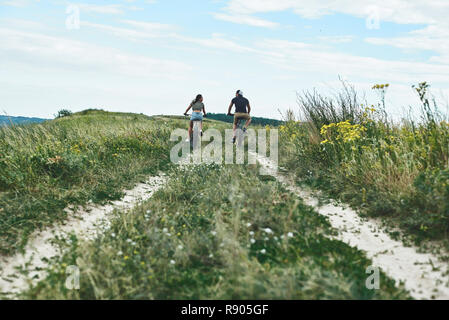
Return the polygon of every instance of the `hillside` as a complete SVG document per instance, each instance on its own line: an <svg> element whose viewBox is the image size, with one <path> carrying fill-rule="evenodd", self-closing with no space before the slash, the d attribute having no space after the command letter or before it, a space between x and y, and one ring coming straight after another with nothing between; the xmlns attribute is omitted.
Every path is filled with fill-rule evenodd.
<svg viewBox="0 0 449 320"><path fill-rule="evenodd" d="M135 182L144 174L156 171L168 161L168 139L171 126L161 128L157 122L143 115L122 113L110 113L102 111L90 111L46 122L39 126L32 125L24 127L7 126L0 129L0 254L10 253L24 246L30 233L37 229L50 225L65 218L67 214L62 210L70 204L81 205L91 201L99 203L107 200L120 198L124 187Z"/></svg>
<svg viewBox="0 0 449 320"><path fill-rule="evenodd" d="M40 123L46 121L47 119L38 118L28 117L16 117L4 116L0 115L0 126L6 125L10 125L11 123L16 124L36 123Z"/></svg>
<svg viewBox="0 0 449 320"><path fill-rule="evenodd" d="M283 174L261 175L259 165L170 163L170 151L176 142L169 139L174 129L188 127L188 117L148 116L136 114L88 110L35 126L0 128L0 254L11 259L1 260L0 270L15 270L10 261L22 261L20 250L46 261L30 288L19 285L18 297L30 299L394 299L448 297L448 292L440 280L446 271L435 256L418 253L416 248L407 249L375 223L360 219L357 212L335 205L316 205L328 199L314 199L297 186L304 182L328 192L324 182L335 183L330 174L339 174L339 166L348 169L346 162L335 163L325 152L354 152L354 148L340 148L339 143L357 142L367 130L341 119L335 124L324 124L325 128L337 128L335 132L322 129L320 139L309 138L318 131L309 128L312 122L298 122L291 119L280 127L280 156ZM43 242L36 231L63 227L64 234L55 238L51 249L39 250L26 246L30 242L38 245ZM69 290L64 286L67 269L77 267L81 273L79 290ZM352 194L354 188L361 188L353 176L353 188L347 175L339 175L344 189L335 188L335 195ZM2 282L9 287L28 274L24 272L20 275L0 274L0 296L11 297L10 293L1 291ZM367 285L367 269L379 266L380 287L375 291ZM208 119L203 129L215 128L222 132L230 127L227 123ZM374 180L365 179L366 206L374 209L371 186ZM83 234L73 216L84 216L83 224L90 235ZM88 218L97 215L103 219L90 223ZM42 263L31 259L30 270ZM430 220L422 216L421 221L431 228ZM85 209L72 212L79 204ZM261 157L260 165L269 159ZM400 132L391 132L401 139ZM382 246L391 247L391 253Z"/></svg>
<svg viewBox="0 0 449 320"><path fill-rule="evenodd" d="M285 123L283 121L261 117L252 117L252 122L250 122L254 125L256 125L267 126L265 125L274 126L279 126ZM227 115L223 113L208 113L207 116L208 119L212 119L229 123L233 123L233 117Z"/></svg>

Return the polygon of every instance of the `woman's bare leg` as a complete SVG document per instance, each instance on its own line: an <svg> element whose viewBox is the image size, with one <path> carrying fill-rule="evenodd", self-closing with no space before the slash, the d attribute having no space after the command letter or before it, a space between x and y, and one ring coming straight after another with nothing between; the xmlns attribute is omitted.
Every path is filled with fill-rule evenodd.
<svg viewBox="0 0 449 320"><path fill-rule="evenodd" d="M193 132L193 121L190 121L188 132L189 134L189 138L190 142L192 140Z"/></svg>

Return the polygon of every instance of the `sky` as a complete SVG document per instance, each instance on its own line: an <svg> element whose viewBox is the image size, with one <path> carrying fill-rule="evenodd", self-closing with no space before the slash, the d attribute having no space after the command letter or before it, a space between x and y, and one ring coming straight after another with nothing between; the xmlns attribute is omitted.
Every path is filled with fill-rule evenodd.
<svg viewBox="0 0 449 320"><path fill-rule="evenodd" d="M77 111L92 108L148 114L182 114L191 100L199 93L203 94L207 112L224 113L239 88L251 102L253 115L280 119L287 109L298 110L297 94L311 89L332 96L342 88L340 79L352 85L371 103L378 103L378 97L371 87L375 84L390 83L387 95L387 110L394 116L400 116L411 106L418 106L418 99L411 86L423 81L430 82L432 92L443 110L447 110L449 91L449 0L393 0L385 1L313 0L126 0L73 2L56 0L0 0L0 114L50 118L62 108Z"/></svg>

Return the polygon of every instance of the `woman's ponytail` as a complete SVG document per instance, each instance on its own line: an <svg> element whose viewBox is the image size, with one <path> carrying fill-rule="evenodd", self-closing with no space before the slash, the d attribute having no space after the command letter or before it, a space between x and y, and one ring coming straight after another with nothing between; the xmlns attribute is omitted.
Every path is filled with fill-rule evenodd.
<svg viewBox="0 0 449 320"><path fill-rule="evenodd" d="M193 101L192 100L192 104L193 104L200 101L202 99L202 95L200 94L199 93Z"/></svg>
<svg viewBox="0 0 449 320"><path fill-rule="evenodd" d="M194 100L193 99L190 105L191 106L192 106L196 103L200 101L201 98L202 100L202 95L200 94L198 94Z"/></svg>

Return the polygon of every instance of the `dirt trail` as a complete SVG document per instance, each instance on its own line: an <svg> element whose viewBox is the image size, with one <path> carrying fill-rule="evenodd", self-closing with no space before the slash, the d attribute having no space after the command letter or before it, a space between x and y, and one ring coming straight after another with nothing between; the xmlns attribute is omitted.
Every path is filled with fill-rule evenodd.
<svg viewBox="0 0 449 320"><path fill-rule="evenodd" d="M141 201L145 201L149 198L166 182L166 178L162 175L154 177L150 177L145 183L141 183L137 185L131 190L125 192L125 196L120 200L104 206L100 206L90 205L74 214L71 210L70 218L62 225L56 226L32 236L25 249L25 254L17 254L13 256L5 258L0 258L0 293L5 293L9 297L13 298L15 293L18 293L27 289L30 283L35 283L45 277L45 271L32 271L27 275L23 275L16 271L18 267L27 265L27 270L33 270L37 268L42 268L46 266L44 259L48 259L58 254L58 250L57 246L52 244L51 240L57 236L61 236L73 233L78 237L84 239L94 239L103 230L109 226L109 215L116 209L123 209L128 210L132 208Z"/></svg>
<svg viewBox="0 0 449 320"><path fill-rule="evenodd" d="M274 164L268 158L257 156L259 163L291 191L303 199L306 204L314 207L317 212L329 218L331 225L339 231L338 239L365 252L373 262L374 266L377 266L395 281L403 281L405 287L415 299L449 299L449 277L447 273L448 267L447 263L441 262L436 255L425 253L419 253L417 247L405 247L402 242L393 240L376 221L363 219L352 209L330 204L318 206L318 200L308 192L296 186L294 182L274 170Z"/></svg>

